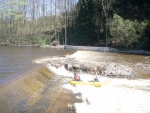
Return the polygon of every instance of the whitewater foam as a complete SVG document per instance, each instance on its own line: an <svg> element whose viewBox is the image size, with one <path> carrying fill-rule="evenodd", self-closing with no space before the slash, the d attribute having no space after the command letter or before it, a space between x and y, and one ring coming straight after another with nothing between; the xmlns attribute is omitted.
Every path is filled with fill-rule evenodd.
<svg viewBox="0 0 150 113"><path fill-rule="evenodd" d="M150 87L149 86L150 80L140 79L135 80L121 79L115 78L99 77L100 81L110 81L110 83L101 87L97 87L82 85L76 85L75 87L69 84L64 84L63 87L67 89L72 90L73 93L81 93L83 102L81 103L76 103L74 104L77 113L93 113L91 112L98 113L145 113L149 113L150 111L150 107L149 109L150 103L150 92L148 91ZM73 73L67 71L64 67L59 68L51 67L53 66L48 66L50 69L51 70L57 74L60 75L68 77L73 77ZM82 80L86 81L92 79L93 76L91 75L82 73L81 76ZM141 89L141 87L147 88L146 89Z"/></svg>

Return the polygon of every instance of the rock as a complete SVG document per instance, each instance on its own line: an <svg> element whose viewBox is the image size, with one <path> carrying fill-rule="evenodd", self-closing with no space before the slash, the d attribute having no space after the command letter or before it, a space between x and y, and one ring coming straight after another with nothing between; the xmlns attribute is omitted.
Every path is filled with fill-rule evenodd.
<svg viewBox="0 0 150 113"><path fill-rule="evenodd" d="M131 77L135 76L135 74L132 69L131 67L130 69L130 67L119 64L112 63L108 65L107 64L106 68L102 73L103 75L108 76L112 76L115 77L113 76L120 77Z"/></svg>
<svg viewBox="0 0 150 113"><path fill-rule="evenodd" d="M63 59L58 57L56 60L56 58L52 60L49 61L49 62L52 66L59 67L63 65L64 65L65 68L69 71L76 71L86 73L93 74L97 73L99 75L109 76L116 77L134 77L136 75L132 69L132 68L126 65L120 63L116 63L110 62L109 63L104 61L105 62L96 62L84 61L75 59L63 58ZM145 65L143 68L143 65L139 64L135 67L141 67L143 69L149 69L150 66L149 65Z"/></svg>
<svg viewBox="0 0 150 113"><path fill-rule="evenodd" d="M104 69L101 67L97 67L97 74L101 74Z"/></svg>
<svg viewBox="0 0 150 113"><path fill-rule="evenodd" d="M81 70L84 72L87 72L88 70L88 68L84 66L81 66L80 69Z"/></svg>
<svg viewBox="0 0 150 113"><path fill-rule="evenodd" d="M68 64L65 64L64 67L68 70L72 70L72 66L69 62Z"/></svg>
<svg viewBox="0 0 150 113"><path fill-rule="evenodd" d="M150 71L150 64L137 63L135 66L135 68L139 68L138 69Z"/></svg>
<svg viewBox="0 0 150 113"><path fill-rule="evenodd" d="M80 69L80 65L76 64L75 64L71 67L75 70L79 70Z"/></svg>
<svg viewBox="0 0 150 113"><path fill-rule="evenodd" d="M52 67L54 65L52 61L51 60L48 62Z"/></svg>

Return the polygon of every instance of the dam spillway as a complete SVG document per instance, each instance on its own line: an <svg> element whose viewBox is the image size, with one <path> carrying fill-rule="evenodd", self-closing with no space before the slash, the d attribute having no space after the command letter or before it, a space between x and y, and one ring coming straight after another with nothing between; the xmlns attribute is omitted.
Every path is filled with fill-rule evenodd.
<svg viewBox="0 0 150 113"><path fill-rule="evenodd" d="M44 113L50 111L50 109L49 107L53 105L54 101L58 98L60 94L64 94L66 97L67 95L62 88L61 85L63 81L62 77L57 77L50 72L45 66L38 68L35 70L24 75L20 78L16 79L10 83L5 85L2 88L1 86L0 99L0 112L3 113L17 113L21 112L26 113L34 113L32 112L40 113ZM64 113L66 109L67 111L67 108L64 109ZM68 93L69 96L72 93ZM66 105L67 107L67 102Z"/></svg>

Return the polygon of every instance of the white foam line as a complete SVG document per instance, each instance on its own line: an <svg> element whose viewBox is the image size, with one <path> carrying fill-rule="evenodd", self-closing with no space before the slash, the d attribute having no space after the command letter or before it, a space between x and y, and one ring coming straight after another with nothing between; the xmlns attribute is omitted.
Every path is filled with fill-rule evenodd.
<svg viewBox="0 0 150 113"><path fill-rule="evenodd" d="M46 58L46 59L39 60L34 63L37 63L38 64L43 62L46 61L50 60L50 58Z"/></svg>

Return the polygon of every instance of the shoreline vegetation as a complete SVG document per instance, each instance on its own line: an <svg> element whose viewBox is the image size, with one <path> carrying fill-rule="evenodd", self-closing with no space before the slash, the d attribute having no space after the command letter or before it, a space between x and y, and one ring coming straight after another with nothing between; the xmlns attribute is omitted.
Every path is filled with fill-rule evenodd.
<svg viewBox="0 0 150 113"><path fill-rule="evenodd" d="M35 2L26 0L22 1L15 0L13 3L7 0L3 0L0 5L1 19L0 24L0 42L6 45L12 44L15 45L28 45L32 44L45 45L53 44L84 45L88 46L89 45L96 46L94 45L102 46L121 47L119 48L137 49L150 50L150 43L149 34L150 28L149 5L150 5L149 1L140 1L134 2L134 0L128 1L112 1L106 0L108 1L93 0L95 1L87 0L86 1L80 0L72 0L65 3L59 0L51 1L40 2L40 0L36 0ZM32 6L38 6L36 9ZM123 7L126 10L122 10Z"/></svg>

